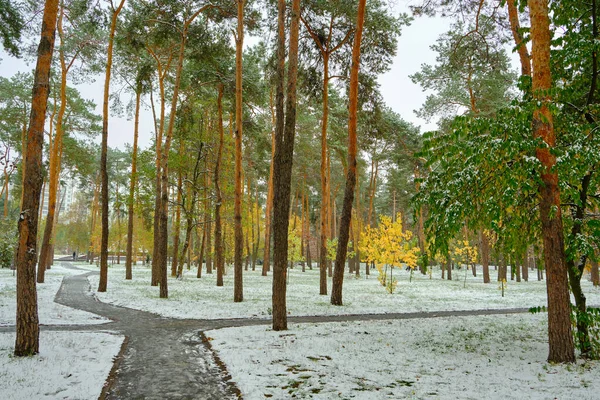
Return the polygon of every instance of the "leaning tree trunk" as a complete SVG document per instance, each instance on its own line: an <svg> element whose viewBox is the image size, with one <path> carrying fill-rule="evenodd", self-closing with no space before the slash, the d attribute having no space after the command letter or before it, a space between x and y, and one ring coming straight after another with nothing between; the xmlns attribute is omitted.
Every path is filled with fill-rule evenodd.
<svg viewBox="0 0 600 400"><path fill-rule="evenodd" d="M108 254L109 224L108 218L109 216L108 201L109 203L108 188L107 157L107 150L109 107L109 94L112 63L112 56L115 32L118 16L124 5L125 0L121 0L120 4L113 13L111 24L107 55L104 92L103 109L102 143L101 158L102 192L101 191L102 203L102 231L100 255L100 276L98 292L106 292L107 288Z"/></svg>
<svg viewBox="0 0 600 400"><path fill-rule="evenodd" d="M356 180L356 174L357 162L356 158L357 152L357 127L359 70L361 41L365 15L366 0L359 0L356 30L355 33L352 54L352 62L350 74L349 101L348 144L348 169L339 234L332 288L331 299L331 305L343 305L342 296L342 292L343 280L351 220Z"/></svg>
<svg viewBox="0 0 600 400"><path fill-rule="evenodd" d="M17 299L16 324L15 356L27 356L39 353L39 326L37 306L37 297L35 275L38 217L41 187L43 182L42 157L45 116L49 91L50 71L55 38L55 33L58 10L58 0L46 0L44 10L38 54L32 92L32 103L29 126L27 135L26 162L24 171L23 201L18 226L19 235L16 262L17 273L16 294Z"/></svg>
<svg viewBox="0 0 600 400"><path fill-rule="evenodd" d="M296 117L296 89L298 66L298 50L300 7L300 0L292 0L287 87L287 99L285 117L285 126L281 123L284 117L283 112L278 112L277 117L277 128L284 128L276 130L275 174L274 179L274 231L272 300L273 320L273 331L287 330L286 291L286 270L288 259L288 236L291 184ZM285 4L284 0L279 0L278 37L278 43L277 54L278 58L277 75L277 111L282 111L283 102L283 83L285 56L285 29L284 25L285 17Z"/></svg>

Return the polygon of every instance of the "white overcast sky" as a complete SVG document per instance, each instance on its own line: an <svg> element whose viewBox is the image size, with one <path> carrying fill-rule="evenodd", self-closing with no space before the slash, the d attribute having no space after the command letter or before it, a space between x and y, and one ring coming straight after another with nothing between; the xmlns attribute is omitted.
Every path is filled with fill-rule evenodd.
<svg viewBox="0 0 600 400"><path fill-rule="evenodd" d="M423 63L433 64L435 60L435 53L430 50L429 46L433 44L439 36L449 28L449 21L439 18L420 17L414 20L410 26L403 27L400 39L399 37L397 54L389 71L380 77L381 92L388 106L398 113L406 120L422 128L422 132L436 128L435 124L429 123L415 116L414 110L419 109L427 96L418 85L412 83L408 76L418 71ZM109 146L123 148L126 143L133 143L133 122L124 117L111 115L109 121ZM33 69L34 65L28 65L22 60L12 58L4 53L0 53L0 76L10 77L19 71L28 71ZM84 97L95 101L97 105L97 112L101 115L101 110L103 87L103 77L99 77L95 82L77 86ZM140 146L147 147L154 132L151 111L145 111L140 123ZM396 12L409 12L408 5L415 4L415 0L397 0Z"/></svg>

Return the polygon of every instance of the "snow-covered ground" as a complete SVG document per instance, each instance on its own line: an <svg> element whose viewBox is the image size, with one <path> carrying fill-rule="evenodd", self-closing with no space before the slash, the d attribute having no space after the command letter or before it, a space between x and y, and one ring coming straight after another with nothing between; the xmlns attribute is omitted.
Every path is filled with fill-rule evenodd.
<svg viewBox="0 0 600 400"><path fill-rule="evenodd" d="M38 313L40 324L45 325L97 324L109 322L108 319L86 312L63 306L54 302L54 298L61 284L63 277L67 275L81 274L83 272L62 267L58 263L45 273L45 283L41 284L37 284L38 306ZM2 268L0 271L0 326L14 325L16 317L16 275L11 270Z"/></svg>
<svg viewBox="0 0 600 400"><path fill-rule="evenodd" d="M454 271L454 281L441 280L439 270L434 271L432 279L415 271L411 283L408 271L394 268L393 277L399 281L395 293L391 295L378 283L376 270L369 276L363 274L359 279L350 274L345 276L343 293L344 307L331 306L329 296L319 296L319 271L315 268L302 273L299 267L290 270L287 294L287 309L291 316L408 312L425 311L487 309L542 306L546 304L546 282L534 280L517 283L509 280L503 297L492 267L492 284L483 284L481 275L473 277L470 270L466 276L466 285L464 269ZM169 278L169 299L159 299L159 288L149 286L151 275L150 268L142 266L134 267L132 281L124 281L124 267L113 265L109 267L108 292L95 294L101 301L156 313L167 317L208 319L253 317L270 319L272 282L271 276L263 277L259 271L244 271L244 302L233 303L233 273L230 269L224 277L224 287L216 287L216 273L197 279L195 270L184 271L184 278L180 280ZM600 289L592 286L588 278L583 278L582 285L590 305L600 305ZM98 287L98 276L90 277L92 290ZM328 277L329 289L332 281Z"/></svg>
<svg viewBox="0 0 600 400"><path fill-rule="evenodd" d="M213 347L227 367L246 400L295 398L338 399L485 399L598 399L600 392L600 362L590 362L563 366L546 364L547 350L545 315L522 315L440 318L407 320L309 324L292 324L286 332L276 332L264 326L225 329L207 332Z"/></svg>
<svg viewBox="0 0 600 400"><path fill-rule="evenodd" d="M547 365L547 337L546 314L511 315L311 324L291 324L287 332L274 332L267 325L207 331L210 342L247 400L270 398L361 399L433 398L480 399L596 399L600 390L600 362L561 366ZM298 268L289 273L288 306L291 315L313 315L505 308L538 306L546 303L545 282L509 282L503 298L497 282L485 285L469 273L464 284L464 271L455 271L455 281L442 281L437 270L432 278L415 273L411 283L407 271L394 270L394 275L399 281L396 293L389 295L373 275L356 279L346 274L343 307L329 306L329 297L318 295L318 270L303 272ZM13 358L14 334L0 334L0 391L2 399L60 398L79 399L97 398L123 338L105 333L42 332L39 357L24 359ZM271 279L260 276L260 272L244 272L245 302L233 304L233 277L231 271L225 277L225 286L217 289L214 275L196 279L194 271L187 271L183 280L169 279L170 299L158 299L158 288L149 286L150 270L142 266L134 267L134 281L125 281L123 267L110 266L107 294L97 294L101 300L179 318L202 318L269 317L271 302ZM46 284L40 286L40 317L54 313L54 321L90 322L90 316L63 306L60 313L47 311L56 307L52 301L63 275L78 272L56 266L49 272ZM14 284L11 271L0 270L0 315L10 314L14 320ZM584 277L583 286L590 305L600 304L600 292ZM91 277L92 291L97 287L97 277ZM84 266L89 270L96 270L96 266Z"/></svg>
<svg viewBox="0 0 600 400"><path fill-rule="evenodd" d="M37 356L18 358L13 356L15 333L0 333L0 396L3 400L18 399L28 400L35 399L65 399L74 400L97 399L100 395L104 384L113 364L113 358L119 353L124 337L106 332L99 333L79 332L41 332L40 337L40 352Z"/></svg>

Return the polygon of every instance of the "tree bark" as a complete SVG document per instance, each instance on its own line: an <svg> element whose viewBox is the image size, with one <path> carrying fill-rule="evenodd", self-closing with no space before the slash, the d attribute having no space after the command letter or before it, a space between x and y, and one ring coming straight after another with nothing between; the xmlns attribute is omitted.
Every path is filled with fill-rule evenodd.
<svg viewBox="0 0 600 400"><path fill-rule="evenodd" d="M489 257L490 249L489 240L484 230L480 230L481 246L481 256L483 275L483 279L484 283L490 283L489 265L490 255Z"/></svg>
<svg viewBox="0 0 600 400"><path fill-rule="evenodd" d="M321 140L321 165L320 169L321 177L321 214L320 223L321 227L320 232L320 256L319 260L320 274L320 295L327 295L327 269L328 259L327 242L329 237L328 224L329 214L328 210L329 202L329 188L327 170L327 132L328 110L328 87L329 81L328 77L329 63L329 53L323 53L324 71L323 93L322 97L323 107Z"/></svg>
<svg viewBox="0 0 600 400"><path fill-rule="evenodd" d="M64 10L62 5L58 17L57 28L61 42L59 49L59 55L61 70L60 103L57 118L54 138L50 138L49 146L50 156L49 154L48 201L48 209L38 264L37 283L44 283L45 277L45 270L50 266L51 250L51 241L53 233L58 193L60 170L60 159L63 140L62 141L64 130L63 123L67 102L66 90L67 84L67 74L72 63L67 65L64 55L64 43L62 27L62 23L64 16Z"/></svg>
<svg viewBox="0 0 600 400"><path fill-rule="evenodd" d="M242 77L243 73L242 58L244 31L243 27L244 9L245 0L236 0L237 6L237 24L236 45L236 87L235 94L236 116L235 147L235 187L234 212L234 302L243 302L243 267L242 263L243 243L242 216L242 141L243 128L242 89Z"/></svg>
<svg viewBox="0 0 600 400"><path fill-rule="evenodd" d="M108 254L109 224L108 218L109 214L108 204L109 200L108 189L107 156L107 151L109 108L109 96L112 62L112 57L115 33L118 16L124 5L125 0L121 0L120 4L113 13L111 23L107 55L104 90L103 109L101 164L100 164L102 187L101 191L102 215L101 219L102 225L102 231L100 255L100 277L99 281L98 292L106 292L107 288Z"/></svg>
<svg viewBox="0 0 600 400"><path fill-rule="evenodd" d="M136 99L134 123L134 134L132 160L130 187L128 202L128 225L126 251L126 280L132 280L132 261L133 257L137 256L137 251L133 255L133 237L134 215L134 198L137 179L137 160L139 128L139 115L141 99L141 93L142 89L140 82L136 88Z"/></svg>
<svg viewBox="0 0 600 400"><path fill-rule="evenodd" d="M174 131L179 91L184 61L186 43L188 30L190 25L201 12L212 5L208 5L202 7L191 16L184 21L183 28L181 32L181 39L172 97L169 122L165 136L164 146L161 150L160 175L160 204L158 216L159 218L158 228L159 234L158 240L157 263L158 280L160 285L160 298L168 298L167 260L168 248L168 173L169 171L168 158Z"/></svg>
<svg viewBox="0 0 600 400"><path fill-rule="evenodd" d="M352 62L350 74L349 101L348 144L348 168L340 226L338 238L338 242L332 286L331 301L331 305L343 305L342 293L344 272L352 213L352 207L355 191L357 162L356 158L357 152L357 127L358 97L360 54L360 49L365 16L366 0L359 0L356 29L354 39L352 54Z"/></svg>
<svg viewBox="0 0 600 400"><path fill-rule="evenodd" d="M531 59L526 44L524 43L521 31L516 3L517 0L507 0L507 4L512 35L519 55L521 67L521 74L525 76L531 76Z"/></svg>
<svg viewBox="0 0 600 400"><path fill-rule="evenodd" d="M285 55L285 0L278 0L278 29L277 54L278 58L277 73L277 128L275 132L276 145L275 150L275 169L278 173L274 177L274 232L272 302L273 318L273 331L287 330L286 287L286 272L288 257L288 234L292 167L296 119L296 89L298 66L298 51L300 8L300 0L292 0L287 87L287 98L285 118L285 126L283 126L283 86Z"/></svg>
<svg viewBox="0 0 600 400"><path fill-rule="evenodd" d="M271 160L267 194L267 199L265 213L265 240L263 261L262 276L267 276L267 272L270 271L270 247L271 243L272 221L273 193L273 185L275 146L275 132L276 128L275 113L273 113L273 125L274 127L271 133ZM272 100L272 92L271 95L271 109L273 109Z"/></svg>
<svg viewBox="0 0 600 400"><path fill-rule="evenodd" d="M49 91L50 71L55 39L55 34L58 10L58 0L46 0L45 4L33 87L32 92L32 104L27 135L26 161L24 173L23 200L18 226L19 235L16 261L17 275L17 285L16 336L14 352L15 356L27 356L39 353L39 326L37 306L37 298L35 274L38 217L41 187L43 182L42 155L45 116Z"/></svg>
<svg viewBox="0 0 600 400"><path fill-rule="evenodd" d="M173 246L173 260L171 264L171 276L174 277L178 276L179 252L180 233L181 225L181 207L183 184L183 174L180 168L178 172L177 189L177 194L175 210L175 216ZM183 155L184 148L183 144L183 140L180 140L179 154ZM181 253L185 256L185 250ZM193 207L193 203L191 203L190 207ZM186 236L187 234L187 227L186 229ZM186 238L189 240L189 237Z"/></svg>
<svg viewBox="0 0 600 400"><path fill-rule="evenodd" d="M256 243L254 243L252 261L252 271L255 271L256 264L260 243L260 238L261 234L260 229L260 215L259 198L258 185L255 189L255 200L256 222L256 226L257 230L256 235ZM253 237L253 243L254 241L254 235Z"/></svg>
<svg viewBox="0 0 600 400"><path fill-rule="evenodd" d="M544 258L547 276L549 351L548 362L575 362L574 346L570 320L570 304L564 248L563 228L560 204L560 197L557 173L554 169L557 157L550 152L555 145L555 135L551 112L548 106L549 98L547 92L552 86L550 67L550 44L551 36L547 0L528 0L530 12L533 68L532 92L539 105L533 114L533 133L536 138L542 138L548 147L536 149L536 155L543 167L541 178L542 182L539 188L540 196L540 217L542 224L542 234L544 246Z"/></svg>
<svg viewBox="0 0 600 400"><path fill-rule="evenodd" d="M223 286L224 261L221 216L222 195L220 187L220 167L224 142L223 115L222 103L223 93L223 84L220 84L218 90L217 106L218 112L219 147L218 145L217 157L215 165L215 179L214 177L216 199L215 206L215 258L217 274L216 286Z"/></svg>
<svg viewBox="0 0 600 400"><path fill-rule="evenodd" d="M600 285L600 276L598 262L594 260L591 261L592 266L591 271L591 279L594 287L595 286L596 287Z"/></svg>
<svg viewBox="0 0 600 400"><path fill-rule="evenodd" d="M206 177L204 194L205 198L205 218L204 231L203 235L206 239L206 246L205 250L206 258L206 274L212 274L212 227L211 220L212 216L211 209L211 203L210 199L208 195L208 190L211 184L210 175L208 171L205 176ZM205 160L205 170L209 171L208 154ZM199 268L202 268L203 259L199 259Z"/></svg>
<svg viewBox="0 0 600 400"><path fill-rule="evenodd" d="M160 115L158 128L155 123L155 150L156 154L155 163L156 172L155 183L155 195L154 214L153 233L154 231L153 244L151 286L158 286L160 279L160 222L162 194L161 175L162 146L164 130L166 101L165 98L165 87L164 82L172 61L172 53L169 56L164 66L163 61L150 47L147 47L148 52L156 60L160 99ZM150 97L155 122L156 119L152 90L150 90Z"/></svg>

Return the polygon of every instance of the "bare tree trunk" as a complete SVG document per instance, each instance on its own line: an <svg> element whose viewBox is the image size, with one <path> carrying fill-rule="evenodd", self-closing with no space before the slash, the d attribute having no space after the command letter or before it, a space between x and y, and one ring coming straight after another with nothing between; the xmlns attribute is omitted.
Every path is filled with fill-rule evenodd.
<svg viewBox="0 0 600 400"><path fill-rule="evenodd" d="M211 219L212 215L211 211L211 203L210 199L208 195L208 189L211 183L210 175L207 171L206 175L205 188L204 194L205 196L205 218L204 231L203 235L206 239L206 246L205 250L206 258L206 274L212 274L212 228ZM208 153L204 170L209 171L208 160ZM199 259L199 268L202 268L203 259Z"/></svg>
<svg viewBox="0 0 600 400"><path fill-rule="evenodd" d="M484 283L490 283L489 266L489 258L490 260L489 253L490 251L489 240L486 234L482 228L479 233L481 241L481 258L483 273L483 279Z"/></svg>
<svg viewBox="0 0 600 400"><path fill-rule="evenodd" d="M517 0L507 0L507 6L509 14L509 20L514 41L519 55L521 67L521 74L527 76L531 76L531 59L526 45L522 36L517 7Z"/></svg>
<svg viewBox="0 0 600 400"><path fill-rule="evenodd" d="M358 79L361 41L365 15L366 4L366 0L359 0L357 21L352 53L352 62L350 74L349 103L348 142L348 168L341 220L335 264L335 270L333 278L331 301L331 305L343 305L342 294L343 279L352 213L352 205L354 198L356 180L357 131L358 93Z"/></svg>
<svg viewBox="0 0 600 400"><path fill-rule="evenodd" d="M262 276L267 276L267 272L270 271L270 247L271 243L272 219L273 195L273 185L275 146L275 127L274 128L271 135L271 147L272 145L270 171L268 184L267 199L265 210L265 240L263 261ZM272 102L272 93L271 95L271 104ZM273 113L273 121L275 117ZM275 121L273 124L275 126Z"/></svg>
<svg viewBox="0 0 600 400"><path fill-rule="evenodd" d="M134 198L137 179L137 160L139 128L139 115L141 99L141 90L142 92L141 82L138 82L136 89L136 99L134 125L134 134L132 160L130 187L130 191L128 201L128 226L126 250L126 280L132 280L132 260L134 256L133 251L133 237L134 215ZM137 256L137 248L135 253Z"/></svg>
<svg viewBox="0 0 600 400"><path fill-rule="evenodd" d="M202 274L202 270L204 257L205 248L205 244L207 236L207 231L206 227L203 227L202 232L203 232L202 237L200 248L198 264L197 273L197 278L201 278Z"/></svg>
<svg viewBox="0 0 600 400"><path fill-rule="evenodd" d="M38 212L41 188L43 180L42 161L44 126L48 95L52 55L54 47L56 23L58 11L58 0L46 0L43 15L41 34L32 93L32 104L28 131L27 135L26 162L24 172L23 201L18 226L19 237L16 261L17 275L17 288L16 293L17 301L16 324L15 356L27 356L39 353L39 326L37 306L37 298L35 274L37 238Z"/></svg>
<svg viewBox="0 0 600 400"><path fill-rule="evenodd" d="M108 204L109 200L108 191L107 152L109 105L109 94L112 64L112 57L114 38L118 16L124 5L125 0L121 0L120 4L113 13L112 17L107 56L104 91L103 110L102 144L101 159L101 164L100 168L102 177L102 233L100 255L100 276L98 292L106 292L107 288L108 254L109 220L108 219L109 215Z"/></svg>
<svg viewBox="0 0 600 400"><path fill-rule="evenodd" d="M595 285L596 287L600 285L600 275L599 271L598 262L594 260L591 261L592 266L591 273L591 279L594 287Z"/></svg>
<svg viewBox="0 0 600 400"><path fill-rule="evenodd" d="M323 112L322 121L321 144L321 215L320 222L321 226L320 233L320 257L319 261L320 271L320 295L327 295L327 270L328 258L327 243L329 235L328 226L329 210L328 212L329 200L329 188L327 170L327 132L328 110L329 56L328 52L323 54L324 69L323 98Z"/></svg>
<svg viewBox="0 0 600 400"><path fill-rule="evenodd" d="M256 263L257 260L261 234L260 229L260 213L259 200L258 185L255 189L255 195L256 225L257 230L256 237L256 243L254 243L252 261L252 271L255 271ZM254 241L254 233L253 235L253 243Z"/></svg>
<svg viewBox="0 0 600 400"><path fill-rule="evenodd" d="M234 251L234 302L243 302L243 268L242 264L243 242L242 217L242 138L243 131L242 122L242 54L244 34L243 24L245 0L236 0L237 6L237 33L235 38L236 44L236 88L235 92L236 116L235 147L235 188L234 211L234 234L235 238Z"/></svg>
<svg viewBox="0 0 600 400"><path fill-rule="evenodd" d="M288 258L288 233L292 166L296 119L296 89L298 66L298 51L300 8L300 0L293 0L291 14L287 90L287 98L285 118L285 128L283 122L283 82L285 58L285 4L284 0L279 0L278 4L277 79L277 123L276 136L275 169L278 173L274 177L274 247L273 252L274 260L272 293L273 331L287 330L286 285L286 270Z"/></svg>
<svg viewBox="0 0 600 400"><path fill-rule="evenodd" d="M215 206L215 258L217 274L217 286L223 286L224 261L223 246L221 219L221 206L223 201L220 186L220 179L219 175L224 141L223 116L222 104L223 90L223 84L219 84L217 104L218 110L219 145L215 167L215 176L214 180L216 197Z"/></svg>
<svg viewBox="0 0 600 400"><path fill-rule="evenodd" d="M58 18L57 26L61 43L59 47L59 55L61 70L60 99L60 105L57 117L55 135L49 144L50 151L49 160L49 170L48 185L49 189L48 204L48 210L38 265L37 278L37 283L44 283L45 277L45 271L50 264L51 252L51 240L53 233L58 193L60 170L60 161L64 130L63 123L67 102L67 74L71 65L66 63L64 52L64 40L63 36L62 23L64 16L64 9L62 4Z"/></svg>
<svg viewBox="0 0 600 400"><path fill-rule="evenodd" d="M173 246L173 259L171 265L171 276L173 277L178 276L179 250L180 233L181 225L181 207L183 184L183 174L180 168L178 172L177 191L176 203L175 208L175 216ZM184 148L183 143L183 139L180 142L179 154L183 154ZM189 207L193 207L192 203ZM181 254L185 255L185 251ZM189 237L186 239L189 240Z"/></svg>
<svg viewBox="0 0 600 400"><path fill-rule="evenodd" d="M557 157L550 151L555 145L555 134L550 110L548 106L548 91L552 86L550 67L550 24L548 14L548 4L546 0L529 0L531 31L533 70L532 91L539 104L533 115L533 133L535 137L543 139L548 146L536 149L536 154L544 169L541 175L542 183L539 188L540 196L540 217L542 224L542 234L544 246L544 259L547 272L548 320L549 344L548 362L575 362L574 347L570 318L570 302L564 248L563 228L560 204L560 197L557 173L554 169Z"/></svg>

